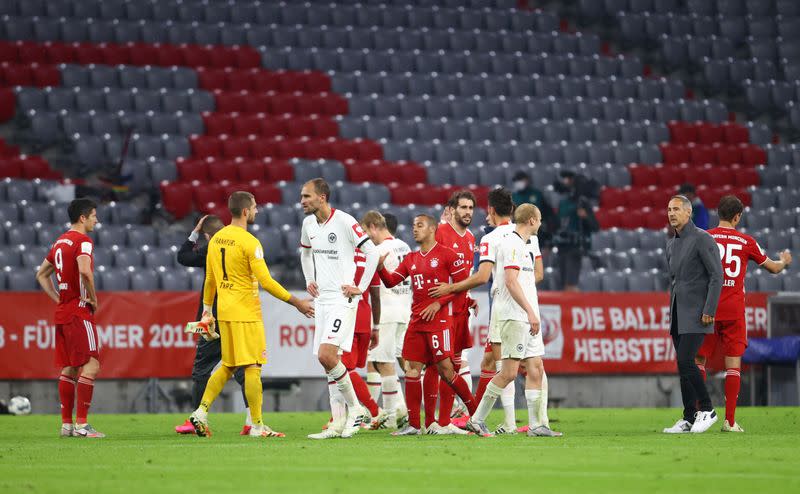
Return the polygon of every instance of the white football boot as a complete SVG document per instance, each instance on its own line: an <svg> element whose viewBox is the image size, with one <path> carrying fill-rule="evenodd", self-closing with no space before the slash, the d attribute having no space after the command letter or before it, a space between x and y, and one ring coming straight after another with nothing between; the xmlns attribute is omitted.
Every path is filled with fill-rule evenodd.
<svg viewBox="0 0 800 494"><path fill-rule="evenodd" d="M690 430L692 434L693 433L702 433L708 430L713 424L717 422L718 416L714 410L710 411L700 411L696 413L695 417L695 421Z"/></svg>
<svg viewBox="0 0 800 494"><path fill-rule="evenodd" d="M721 429L722 432L738 432L743 433L744 431L742 427L736 422L732 425L731 426L727 420L725 420Z"/></svg>
<svg viewBox="0 0 800 494"><path fill-rule="evenodd" d="M691 431L692 425L691 423L683 419L679 419L672 427L664 428L662 433L671 434L677 434L688 433Z"/></svg>
<svg viewBox="0 0 800 494"><path fill-rule="evenodd" d="M341 434L341 438L348 438L352 437L359 432L361 423L362 423L364 412L364 408L360 406L356 406L351 409L348 407L347 416ZM368 411L366 415L369 415Z"/></svg>

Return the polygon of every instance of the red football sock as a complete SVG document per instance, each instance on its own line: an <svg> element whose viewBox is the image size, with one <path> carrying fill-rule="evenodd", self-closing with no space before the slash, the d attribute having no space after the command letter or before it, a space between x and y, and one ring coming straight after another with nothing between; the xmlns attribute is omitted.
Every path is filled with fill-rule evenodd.
<svg viewBox="0 0 800 494"><path fill-rule="evenodd" d="M62 423L67 424L73 424L72 412L73 413L75 399L76 383L75 379L62 373L59 378L58 389L60 400Z"/></svg>
<svg viewBox="0 0 800 494"><path fill-rule="evenodd" d="M424 403L425 417L425 426L429 427L432 423L436 421L436 409L439 392L439 381L440 381L437 369L433 366L427 368L423 380Z"/></svg>
<svg viewBox="0 0 800 494"><path fill-rule="evenodd" d="M701 374L702 378L704 382L707 380L707 376L706 369L704 364L697 364L697 366Z"/></svg>
<svg viewBox="0 0 800 494"><path fill-rule="evenodd" d="M409 425L417 429L420 429L420 411L422 399L422 389L421 382L419 377L410 377L406 374L405 381L405 393L406 403L409 415Z"/></svg>
<svg viewBox="0 0 800 494"><path fill-rule="evenodd" d="M439 407L438 424L443 427L445 427L450 424L450 417L453 407L455 394L450 385L442 379L440 380L439 393ZM454 369L457 375L461 367L461 361L460 358L454 360Z"/></svg>
<svg viewBox="0 0 800 494"><path fill-rule="evenodd" d="M94 379L89 378L81 375L78 380L77 389L77 400L76 423L81 424L87 423L87 416L91 404L94 385Z"/></svg>
<svg viewBox="0 0 800 494"><path fill-rule="evenodd" d="M467 408L470 415L473 415L477 407L477 403L472 395L466 382L459 374L455 374L452 380L449 384L462 401Z"/></svg>
<svg viewBox="0 0 800 494"><path fill-rule="evenodd" d="M726 371L725 385L726 411L725 410L726 419L731 427L735 422L735 413L738 396L740 390L741 378L739 368L728 368Z"/></svg>
<svg viewBox="0 0 800 494"><path fill-rule="evenodd" d="M486 371L482 370L480 375L479 382L476 392L474 396L476 402L479 403L481 400L488 384L493 378L496 374L496 371Z"/></svg>
<svg viewBox="0 0 800 494"><path fill-rule="evenodd" d="M354 371L350 371L350 376L353 388L357 398L369 411L373 418L378 415L378 406L371 396L367 385L358 373Z"/></svg>

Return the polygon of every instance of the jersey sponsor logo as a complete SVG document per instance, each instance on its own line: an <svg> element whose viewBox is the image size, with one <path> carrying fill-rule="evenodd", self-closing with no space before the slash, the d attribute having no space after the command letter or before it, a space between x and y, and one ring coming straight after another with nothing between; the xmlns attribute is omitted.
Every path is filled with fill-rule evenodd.
<svg viewBox="0 0 800 494"><path fill-rule="evenodd" d="M330 243L334 243L337 241L337 237L335 233L334 234L333 232L328 235L328 240Z"/></svg>
<svg viewBox="0 0 800 494"><path fill-rule="evenodd" d="M352 228L359 238L365 235L364 231L358 223L356 223L352 225Z"/></svg>
<svg viewBox="0 0 800 494"><path fill-rule="evenodd" d="M489 246L487 242L484 242L480 244L480 254L481 256L485 256L488 255L489 251Z"/></svg>
<svg viewBox="0 0 800 494"><path fill-rule="evenodd" d="M457 267L461 266L465 263L464 259L459 259L461 258L457 259L453 262L453 267Z"/></svg>

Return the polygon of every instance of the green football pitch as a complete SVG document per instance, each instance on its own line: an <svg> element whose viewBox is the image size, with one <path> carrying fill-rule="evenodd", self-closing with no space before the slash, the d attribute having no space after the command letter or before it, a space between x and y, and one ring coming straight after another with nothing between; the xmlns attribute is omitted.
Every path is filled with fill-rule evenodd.
<svg viewBox="0 0 800 494"><path fill-rule="evenodd" d="M320 413L267 413L267 423L288 436L281 439L254 439L238 436L242 415L211 414L213 437L179 436L171 431L184 415L93 415L92 424L109 436L101 440L58 438L59 418L55 416L0 417L0 493L106 493L110 492L243 493L411 493L596 492L669 493L682 492L735 493L800 492L800 408L741 408L736 417L747 431L744 435L719 433L719 423L703 435L664 435L659 431L679 418L677 409L560 409L551 411L552 427L565 433L564 438L531 438L521 435L490 438L444 436L392 437L388 431L366 431L349 440L311 441L305 435L319 430L327 415ZM489 421L493 426L501 417L496 410Z"/></svg>

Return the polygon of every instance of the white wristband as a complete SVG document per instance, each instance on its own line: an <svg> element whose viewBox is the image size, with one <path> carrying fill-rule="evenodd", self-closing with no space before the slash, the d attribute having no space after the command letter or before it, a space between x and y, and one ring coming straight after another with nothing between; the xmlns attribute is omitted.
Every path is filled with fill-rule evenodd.
<svg viewBox="0 0 800 494"><path fill-rule="evenodd" d="M192 231L188 238L191 242L196 243L199 237L199 233L195 231Z"/></svg>
<svg viewBox="0 0 800 494"><path fill-rule="evenodd" d="M203 312L213 313L212 306L213 305L208 305L204 304L203 307Z"/></svg>

